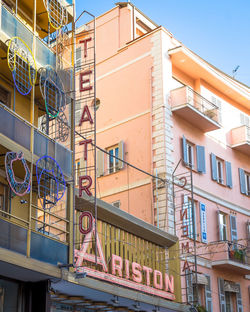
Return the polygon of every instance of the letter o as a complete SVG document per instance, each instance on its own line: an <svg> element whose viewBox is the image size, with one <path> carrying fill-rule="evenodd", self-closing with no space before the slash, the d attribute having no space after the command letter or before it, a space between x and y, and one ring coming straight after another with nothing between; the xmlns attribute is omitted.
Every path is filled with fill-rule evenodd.
<svg viewBox="0 0 250 312"><path fill-rule="evenodd" d="M86 211L82 213L79 218L79 229L80 233L81 233L85 235L91 232L92 231L93 223L93 214L92 216L91 212ZM84 217L87 217L89 220L89 225L87 229L84 228L82 222Z"/></svg>

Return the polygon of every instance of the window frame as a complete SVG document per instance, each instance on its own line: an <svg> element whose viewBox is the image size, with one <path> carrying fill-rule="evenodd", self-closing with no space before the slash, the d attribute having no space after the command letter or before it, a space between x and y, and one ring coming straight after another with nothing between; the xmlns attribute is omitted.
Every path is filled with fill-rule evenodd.
<svg viewBox="0 0 250 312"><path fill-rule="evenodd" d="M120 170L119 165L119 160L116 158L113 157L116 156L114 157L119 157L119 144L112 146L106 149L107 153L108 151L107 160L107 170L108 174L111 174L119 171ZM113 158L114 164L116 164L111 167L110 165L111 161L109 161ZM112 157L110 154L111 150L114 153Z"/></svg>
<svg viewBox="0 0 250 312"><path fill-rule="evenodd" d="M217 157L216 158L216 163L217 177L217 181L218 183L223 185L225 184L224 181L224 172L225 164L223 160Z"/></svg>
<svg viewBox="0 0 250 312"><path fill-rule="evenodd" d="M195 159L194 149L195 145L189 141L186 142L187 148L187 167L192 168L190 169L194 169Z"/></svg>
<svg viewBox="0 0 250 312"><path fill-rule="evenodd" d="M218 215L219 223L219 240L222 241L227 241L228 237L227 228L227 215L224 213L220 211L219 212L219 217ZM220 216L224 216L222 217L225 218L225 223L221 223L221 219Z"/></svg>
<svg viewBox="0 0 250 312"><path fill-rule="evenodd" d="M245 192L246 190L246 195L249 196L250 196L250 173L246 172L244 172L245 174L245 185L246 189Z"/></svg>

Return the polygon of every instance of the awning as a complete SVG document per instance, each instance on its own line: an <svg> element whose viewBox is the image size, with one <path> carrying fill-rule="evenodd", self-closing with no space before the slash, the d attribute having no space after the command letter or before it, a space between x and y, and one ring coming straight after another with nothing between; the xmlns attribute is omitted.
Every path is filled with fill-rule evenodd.
<svg viewBox="0 0 250 312"><path fill-rule="evenodd" d="M208 280L206 276L202 274L198 273L197 274L197 283L196 280L196 274L194 273L192 277L192 283L195 284L203 285L207 286L208 284Z"/></svg>

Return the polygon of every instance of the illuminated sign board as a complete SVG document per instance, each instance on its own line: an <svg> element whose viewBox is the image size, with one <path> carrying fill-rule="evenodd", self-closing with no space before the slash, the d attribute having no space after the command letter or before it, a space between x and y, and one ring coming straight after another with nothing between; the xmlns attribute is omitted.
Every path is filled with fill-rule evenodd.
<svg viewBox="0 0 250 312"><path fill-rule="evenodd" d="M80 250L75 250L75 254L76 262L75 266L77 272L86 272L88 276L100 279L126 287L171 300L175 300L174 289L174 277L155 269L153 270L150 266L141 265L134 261L129 261L128 259L124 259L120 256L115 254L111 255L110 267L108 267L101 244L98 233L95 233L95 220L90 212L83 212L80 218L87 217L89 220L89 227L84 229L86 234L82 243L80 246ZM93 235L96 236L97 247L99 255L97 257L97 264L102 267L102 271L97 270L83 265L83 261L95 263L96 259L94 254L87 253L87 251ZM84 227L80 224L80 230Z"/></svg>

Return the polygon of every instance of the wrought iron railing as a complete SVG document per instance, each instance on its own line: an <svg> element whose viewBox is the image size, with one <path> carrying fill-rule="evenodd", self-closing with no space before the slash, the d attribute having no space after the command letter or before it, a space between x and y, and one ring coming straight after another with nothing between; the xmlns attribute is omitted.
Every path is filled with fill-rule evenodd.
<svg viewBox="0 0 250 312"><path fill-rule="evenodd" d="M248 250L247 246L242 245L237 243L231 242L227 242L228 246L228 255L230 260L242 263L243 264L250 264L250 260L248 254L249 251L250 253L250 250Z"/></svg>
<svg viewBox="0 0 250 312"><path fill-rule="evenodd" d="M214 104L198 93L193 90L189 87L187 86L183 86L183 87L175 89L171 91L171 107L175 107L186 104L190 105L206 116L218 123L220 122L220 111L219 107Z"/></svg>

